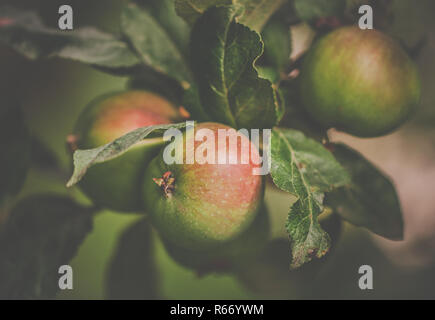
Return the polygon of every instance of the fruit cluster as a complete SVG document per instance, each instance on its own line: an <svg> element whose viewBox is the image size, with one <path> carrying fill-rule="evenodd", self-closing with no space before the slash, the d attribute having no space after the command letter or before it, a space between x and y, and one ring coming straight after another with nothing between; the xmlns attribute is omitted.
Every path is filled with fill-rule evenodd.
<svg viewBox="0 0 435 320"><path fill-rule="evenodd" d="M175 260L200 272L212 270L224 270L240 257L256 256L267 242L269 235L269 221L263 202L265 178L251 173L255 163L230 165L212 164L168 164L163 161L162 149L165 144L162 138L147 139L116 159L95 165L79 184L83 191L98 205L119 211L146 212L159 232L168 251ZM333 127L357 136L368 137L378 136L392 131L405 121L418 103L420 95L420 86L416 68L405 52L389 37L378 31L368 30L362 31L355 27L342 27L321 38L309 51L303 62L299 77L301 102L312 119L325 128ZM80 116L73 136L76 148L89 149L103 145L135 129L146 126L175 123L185 119L186 114L167 99L151 91L131 90L104 96L91 103ZM229 129L227 125L210 122L196 124L197 129L205 128L215 133L220 129ZM231 156L240 157L242 152L260 151L245 137L250 145L248 149L226 150Z"/></svg>

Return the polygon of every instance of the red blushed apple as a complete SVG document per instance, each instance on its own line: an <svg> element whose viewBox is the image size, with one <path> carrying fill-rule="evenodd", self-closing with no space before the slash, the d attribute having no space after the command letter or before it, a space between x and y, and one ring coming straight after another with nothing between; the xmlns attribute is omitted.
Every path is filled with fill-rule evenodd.
<svg viewBox="0 0 435 320"><path fill-rule="evenodd" d="M254 168L259 168L259 156L258 148L245 136L239 136L237 143L237 148L230 148L229 136L238 134L234 130L229 132L225 145L218 143L218 129L232 129L225 125L214 123L203 123L195 126L195 133L207 128L213 135L215 150L215 162L200 164L196 158L193 164L165 163L162 152L152 161L146 171L144 181L144 205L154 224L164 239L186 249L199 250L212 247L223 243L236 236L246 229L257 213L262 203L264 191L264 181L263 176L253 174ZM240 159L234 164L217 164L218 155L225 151L229 159ZM186 160L186 132L184 138L174 142L175 148L180 147L184 152L184 160ZM206 141L194 141L195 156L197 150L202 150L202 144ZM243 164L241 156L247 156L248 161Z"/></svg>
<svg viewBox="0 0 435 320"><path fill-rule="evenodd" d="M168 101L162 97L151 92L143 91L128 91L103 96L90 103L81 114L79 118L72 136L77 148L82 149L95 148L110 142L131 131L140 127L161 124L168 124L181 119L177 109ZM137 145L121 156L108 162L98 164L88 170L87 174L79 184L80 188L98 205L117 211L143 211L141 205L141 187L144 170L151 159L156 156L163 144L161 137L155 139L147 139Z"/></svg>

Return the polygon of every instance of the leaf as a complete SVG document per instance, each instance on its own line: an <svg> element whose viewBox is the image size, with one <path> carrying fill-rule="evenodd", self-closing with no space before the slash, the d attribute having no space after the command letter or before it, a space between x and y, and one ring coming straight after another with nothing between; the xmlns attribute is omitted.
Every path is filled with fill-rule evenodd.
<svg viewBox="0 0 435 320"><path fill-rule="evenodd" d="M324 192L345 185L350 181L347 173L334 158L331 153L316 141L305 137L301 132L290 129L273 129L272 136L271 155L272 159L271 174L273 181L279 188L298 197L297 201L291 207L286 227L291 241L292 255L291 268L296 268L311 260L313 256L320 258L328 252L330 244L329 235L323 231L318 221L318 216L323 210L323 202Z"/></svg>
<svg viewBox="0 0 435 320"><path fill-rule="evenodd" d="M266 23L276 10L278 10L287 0L175 0L175 6L177 14L192 26L193 26L199 17L212 7L235 4L244 9L239 12L238 22L247 26L251 29L260 32Z"/></svg>
<svg viewBox="0 0 435 320"><path fill-rule="evenodd" d="M189 25L193 26L197 19L209 8L214 6L223 5L227 5L232 4L232 0L175 0L175 9L178 15L184 19Z"/></svg>
<svg viewBox="0 0 435 320"><path fill-rule="evenodd" d="M121 28L123 33L128 39L143 63L157 71L172 77L185 85L182 87L188 87L192 81L191 73L185 57L177 45L168 34L165 29L151 14L135 5L131 4L124 8L121 17Z"/></svg>
<svg viewBox="0 0 435 320"><path fill-rule="evenodd" d="M210 114L213 120L224 123L236 128L271 128L277 123L277 113L279 109L276 93L272 88L270 81L259 77L253 63L263 54L263 45L257 33L234 21L239 12L235 7L227 6L212 8L199 18L193 29L191 49L192 57L192 67L197 78L200 99L206 112Z"/></svg>
<svg viewBox="0 0 435 320"><path fill-rule="evenodd" d="M145 72L141 72L136 74L130 78L127 84L127 89L132 89L149 90L156 93L169 100L175 105L177 106L181 105L184 92L183 88L180 86L179 82L172 78L160 73L150 69Z"/></svg>
<svg viewBox="0 0 435 320"><path fill-rule="evenodd" d="M238 18L238 22L243 24L247 26L251 29L260 32L263 28L272 15L286 3L286 0L234 0L234 3L240 5L244 7L244 11L242 15Z"/></svg>
<svg viewBox="0 0 435 320"><path fill-rule="evenodd" d="M296 11L301 19L310 22L316 19L324 17L335 17L342 16L344 12L346 5L345 0L327 0L329 1L321 0L294 0L294 4Z"/></svg>
<svg viewBox="0 0 435 320"><path fill-rule="evenodd" d="M186 53L188 48L189 37L190 33L190 29L187 23L181 18L176 13L174 4L174 0L134 0L138 5L148 11L155 19L164 29L168 35L181 51Z"/></svg>
<svg viewBox="0 0 435 320"><path fill-rule="evenodd" d="M279 72L277 72L276 68L271 67L267 66L258 66L256 67L258 75L261 78L269 80L270 82L275 84L279 83L280 79L280 75Z"/></svg>
<svg viewBox="0 0 435 320"><path fill-rule="evenodd" d="M60 266L68 264L76 253L79 246L92 228L92 215L89 209L80 206L68 198L48 195L40 195L27 198L20 202L12 211L9 218L0 230L0 299L41 299L54 298L59 289L58 282L60 276L58 270Z"/></svg>
<svg viewBox="0 0 435 320"><path fill-rule="evenodd" d="M290 63L291 45L291 41L290 26L284 21L277 19L273 19L267 24L262 33L262 38L264 42L265 51L264 56L268 64L273 66L277 71L281 72L285 72L287 67Z"/></svg>
<svg viewBox="0 0 435 320"><path fill-rule="evenodd" d="M134 5L129 5L124 10L121 17L121 27L125 36L127 37L141 59L143 64L155 71L178 81L184 90L183 105L190 113L192 117L197 120L206 120L209 118L205 113L200 103L191 69L184 53L177 43L168 31L168 27L154 17L148 12Z"/></svg>
<svg viewBox="0 0 435 320"><path fill-rule="evenodd" d="M290 210L286 226L291 242L291 247L292 261L290 266L293 270L312 260L313 257L320 258L327 254L330 249L331 243L330 236L321 227L317 220L318 215L323 211L323 207L320 204L323 199L323 195L319 194L314 194L310 195L307 193L304 198L300 199L293 204ZM314 199L315 195L319 197L318 199Z"/></svg>
<svg viewBox="0 0 435 320"><path fill-rule="evenodd" d="M351 223L355 225L364 227L377 234L384 237L395 240L399 240L403 239L403 219L399 200L393 184L382 172L375 167L359 153L349 147L342 144L332 144L331 148L338 161L346 168L351 175L352 179L351 183L326 195L326 203L335 209L338 214Z"/></svg>
<svg viewBox="0 0 435 320"><path fill-rule="evenodd" d="M120 240L116 251L110 266L107 278L107 297L110 299L144 299L148 300L161 298L159 290L159 274L154 256L154 243L152 235L152 229L147 217L136 223L125 231Z"/></svg>
<svg viewBox="0 0 435 320"><path fill-rule="evenodd" d="M20 108L11 105L0 117L0 144L1 148L0 157L0 205L10 197L16 195L20 190L26 178L28 169L30 162L30 135L27 128L24 123L23 117Z"/></svg>
<svg viewBox="0 0 435 320"><path fill-rule="evenodd" d="M166 130L171 128L180 129L185 127L186 123L175 124L157 125L139 128L128 133L109 143L94 149L82 150L78 150L74 152L74 171L72 176L68 182L66 187L71 187L80 181L91 166L95 164L104 162L116 158L126 152L132 147L146 138L161 136Z"/></svg>
<svg viewBox="0 0 435 320"><path fill-rule="evenodd" d="M104 33L94 28L88 27L66 32L44 26L39 16L33 12L29 11L24 11L7 7L0 7L0 20L4 22L0 26L0 41L14 48L16 51L30 59L34 59L56 57L65 58L108 69L113 69L133 67L140 62L133 52L129 49L128 44L111 34Z"/></svg>
<svg viewBox="0 0 435 320"><path fill-rule="evenodd" d="M335 159L331 152L326 149L322 144L312 139L306 137L302 132L291 129L281 129L275 128L272 133L272 147L271 151L272 159L272 177L276 185L281 189L297 196L299 195L301 188L307 190L312 193L319 192L326 192L345 185L350 182L350 178L346 170ZM302 179L305 184L301 186L297 183L297 179Z"/></svg>
<svg viewBox="0 0 435 320"><path fill-rule="evenodd" d="M276 238L267 243L266 247L255 261L249 261L243 265L235 273L236 277L249 289L264 298L279 299L286 299L298 297L305 297L307 293L314 291L314 286L319 275L324 271L328 261L332 257L329 255L320 260L313 261L296 270L289 271L287 253L289 249L288 240L281 238ZM331 236L331 252L338 246L336 246L341 234L342 220L337 214L329 214L326 218L322 212L319 219L322 228L328 232Z"/></svg>
<svg viewBox="0 0 435 320"><path fill-rule="evenodd" d="M199 94L197 85L193 83L184 93L182 105L188 110L190 114L192 119L196 119L198 121L204 121L211 120L210 115L206 113L201 102Z"/></svg>

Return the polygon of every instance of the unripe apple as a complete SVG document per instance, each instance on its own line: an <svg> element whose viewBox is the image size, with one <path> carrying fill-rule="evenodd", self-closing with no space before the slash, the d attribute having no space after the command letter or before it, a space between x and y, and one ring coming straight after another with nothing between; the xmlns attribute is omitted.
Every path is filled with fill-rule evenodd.
<svg viewBox="0 0 435 320"><path fill-rule="evenodd" d="M354 26L339 28L318 41L306 56L300 74L301 88L300 92L303 105L315 120L326 127L333 127L356 136L367 137L379 136L390 132L402 124L410 115L419 102L420 96L420 83L417 69L415 65L405 52L392 38L377 30L362 30Z"/></svg>
<svg viewBox="0 0 435 320"><path fill-rule="evenodd" d="M183 133L183 139L174 140L174 150L183 150L184 160L182 164L166 164L163 156L164 150L152 161L146 171L144 179L144 205L154 224L164 239L185 249L198 250L219 245L235 237L246 229L255 216L262 203L264 191L264 181L263 176L253 174L254 168L259 168L259 153L257 148L247 137L242 135L237 141L237 148L230 148L230 143L223 144L218 142L219 129L230 130L226 138L227 143L230 135L238 135L235 130L225 125L210 122L195 125L195 133L207 128L213 135L210 141L214 143L215 159L225 151L229 159L241 159L244 154L250 160L245 163L238 161L234 164L228 163L224 164L210 163L201 163L196 160L191 164L186 163L186 141L193 138L190 134ZM195 155L203 143L194 139L193 147Z"/></svg>
<svg viewBox="0 0 435 320"><path fill-rule="evenodd" d="M106 144L127 133L140 127L161 124L167 124L179 120L180 116L176 108L168 101L162 97L151 92L143 91L127 91L103 96L90 103L84 110L78 120L72 137L75 139L76 147L80 149L90 149ZM160 138L146 139L118 158L91 167L78 186L98 205L118 211L142 211L141 190L143 174L148 163L159 151L163 144L163 140Z"/></svg>
<svg viewBox="0 0 435 320"><path fill-rule="evenodd" d="M170 257L179 264L194 271L200 276L213 272L219 273L235 271L240 265L245 265L251 261L255 261L256 257L260 254L265 247L270 237L270 223L268 214L264 205L258 213L255 218L246 230L234 238L216 247L209 250L204 250L196 251L182 248L173 243L163 240L166 250Z"/></svg>

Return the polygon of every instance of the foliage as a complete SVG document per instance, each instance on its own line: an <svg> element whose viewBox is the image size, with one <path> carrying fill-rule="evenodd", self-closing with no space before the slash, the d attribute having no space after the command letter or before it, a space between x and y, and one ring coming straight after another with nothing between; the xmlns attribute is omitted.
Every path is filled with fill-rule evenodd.
<svg viewBox="0 0 435 320"><path fill-rule="evenodd" d="M330 239L328 234L322 230L317 219L319 214L323 211L323 204L324 192L347 184L349 179L347 173L334 158L330 152L317 142L304 136L301 132L289 129L280 129L276 128L273 133L272 142L272 162L271 175L275 184L281 189L295 195L299 199L291 206L287 222L287 230L291 238L292 258L291 268L296 268L311 260L313 256L321 257L328 252L330 245Z"/></svg>
<svg viewBox="0 0 435 320"><path fill-rule="evenodd" d="M109 299L156 299L161 298L159 290L159 276L157 267L153 259L154 247L154 242L151 225L145 217L126 230L121 237L117 249L110 266L107 282L107 293Z"/></svg>
<svg viewBox="0 0 435 320"><path fill-rule="evenodd" d="M92 229L92 210L79 205L68 198L51 195L36 195L19 202L13 209L8 220L0 229L0 293L1 299L7 299L53 298L59 289L58 282L59 275L58 270L61 265L67 265L74 256L78 248L86 236Z"/></svg>
<svg viewBox="0 0 435 320"><path fill-rule="evenodd" d="M184 107L194 121L212 120L238 128L272 129L271 152L271 178L277 187L297 197L289 209L286 227L290 239L289 255L291 268L297 268L313 259L323 257L330 249L330 238L317 220L327 205L348 221L387 238L398 239L403 238L403 224L399 201L394 187L388 179L357 152L343 145L328 145L326 129L316 125L301 111L297 74L302 57L295 61L290 61L293 45L290 29L294 24L303 21L317 27L317 21L334 17L346 24L355 7L354 1L284 0L261 1L257 0L138 0L128 2L120 14L120 34L111 34L92 27L77 28L72 32L64 32L46 26L36 12L19 10L9 7L0 7L0 41L31 60L57 57L76 61L115 75L129 76L129 87L153 90ZM12 210L0 233L0 295L4 297L42 298L53 297L56 291L52 277L57 275L56 266L68 263L91 228L92 218L89 210L68 199L55 196L41 196L25 199ZM151 260L151 234L147 220L142 220L122 237L108 277L109 298L159 298L154 277L157 269ZM18 108L0 109L0 126L2 142L0 203L18 193L23 183L29 162L40 157L33 148ZM74 186L92 165L113 159L124 153L145 138L160 136L169 128L184 128L185 123L139 128L105 145L91 150L77 150L74 154L74 173L66 186ZM126 269L127 260L149 271L137 281L149 284L151 291L128 294L114 274L122 274L121 278L129 283L136 280ZM280 10L291 10L292 16L280 14ZM25 275L28 282L19 280ZM28 266L38 266L29 271Z"/></svg>
<svg viewBox="0 0 435 320"><path fill-rule="evenodd" d="M390 239L397 240L403 239L403 223L400 203L393 184L388 178L360 154L346 145L340 144L334 144L329 146L338 160L351 175L352 179L350 183L327 194L327 198L326 203L335 209L337 213L354 225L366 227L373 232Z"/></svg>

